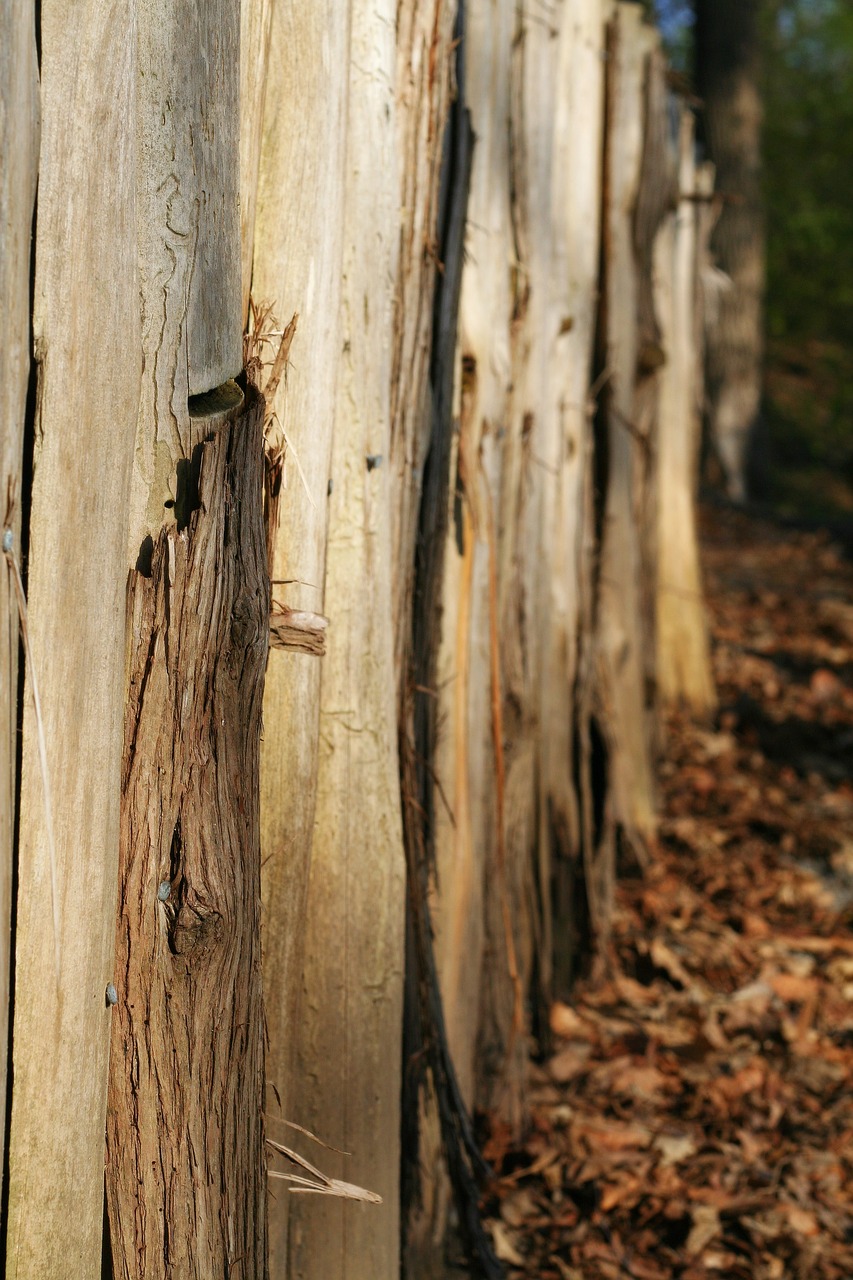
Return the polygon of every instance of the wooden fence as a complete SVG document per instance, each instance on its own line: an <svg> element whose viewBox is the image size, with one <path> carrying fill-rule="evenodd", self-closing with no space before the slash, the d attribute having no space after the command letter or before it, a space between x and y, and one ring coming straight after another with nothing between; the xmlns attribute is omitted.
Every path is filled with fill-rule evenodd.
<svg viewBox="0 0 853 1280"><path fill-rule="evenodd" d="M380 1279L443 1273L442 1244L452 1220L487 1274L496 1268L476 1215L480 1165L469 1122L476 1107L522 1127L530 1035L547 1035L547 1004L584 968L605 962L617 848L641 863L655 828L654 751L661 703L684 700L703 716L714 709L693 514L702 394L702 280L711 225L713 175L694 160L692 110L671 92L658 37L632 2L564 0L533 7L510 0L207 0L1 1L0 6L0 373L6 501L0 598L9 633L0 655L0 990L4 1159L3 1226L9 1277L274 1277ZM264 1143L264 1134L350 1187L349 1194L290 1196L281 1172L318 1179ZM314 1146L298 1124L340 1151Z"/></svg>

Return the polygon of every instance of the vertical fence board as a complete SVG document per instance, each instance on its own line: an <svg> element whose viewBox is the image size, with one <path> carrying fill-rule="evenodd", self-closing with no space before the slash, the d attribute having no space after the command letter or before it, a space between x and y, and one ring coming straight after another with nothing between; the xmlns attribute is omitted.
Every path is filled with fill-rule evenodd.
<svg viewBox="0 0 853 1280"><path fill-rule="evenodd" d="M439 718L448 728L439 734L435 765L450 807L436 809L436 869L442 897L436 904L437 950L449 1043L467 1106L475 1105L476 1073L475 1056L484 942L484 875L493 870L496 823L496 777L492 716L492 645L497 642L490 607L490 574L497 574L501 438L507 423L510 379L511 263L513 252L510 203L509 72L514 13L512 4L489 5L476 2L466 7L465 90L475 136L460 303L458 398L459 434L450 480L453 521L445 545L444 621L438 682Z"/></svg>
<svg viewBox="0 0 853 1280"><path fill-rule="evenodd" d="M24 422L31 363L30 326L31 235L38 163L39 127L38 80L35 37L35 9L31 0L2 0L0 7L0 226L3 238L0 247L0 441L0 492L3 496L4 529L11 529L15 546L20 547ZM12 574L0 571L0 616L4 630L0 658L0 1160L5 1154L8 1026L11 964L11 925L17 755L19 621Z"/></svg>
<svg viewBox="0 0 853 1280"><path fill-rule="evenodd" d="M299 1121L352 1155L349 1159L324 1151L312 1157L328 1172L383 1196L382 1206L318 1197L296 1198L291 1208L290 1274L300 1280L389 1280L397 1274L399 1251L400 1034L403 986L404 869L396 740L396 690L392 679L393 655L389 453L392 328L399 242L396 224L399 186L395 105L395 0L354 0L352 14L342 309L343 327L333 449L325 602L331 621L322 685L317 807L307 914L303 1004L299 1024L299 1063L292 1095Z"/></svg>
<svg viewBox="0 0 853 1280"><path fill-rule="evenodd" d="M479 455L484 418L491 421L491 439L485 442L492 473L500 455L496 440L505 417L509 377L510 271L511 247L507 126L509 54L512 28L512 5L493 6L469 0L464 10L464 99L476 137L469 188L457 340L455 430L446 482L450 522L442 545L432 551L443 560L440 610L432 620L435 665L432 691L423 695L434 703L436 727L432 763L435 792L431 818L436 894L429 896L435 955L448 1046L462 1098L468 1109L474 1106L476 1082L475 1048L479 1015L484 934L483 877L494 834L494 761L491 726L488 580L490 545L496 523L490 486ZM450 1194L434 1080L424 1081L419 1101L419 1198L410 1212L406 1245L407 1275L441 1275ZM472 510L479 514L479 527L475 527Z"/></svg>
<svg viewBox="0 0 853 1280"><path fill-rule="evenodd" d="M145 1L139 15L137 124L138 240L144 369L137 427L128 591L128 669L116 953L117 1008L113 1020L107 1138L107 1191L114 1270L124 1278L175 1270L188 1277L230 1272L238 1264L248 1278L264 1276L266 1187L261 1126L263 1066L260 962L259 745L261 694L268 639L269 602L262 511L261 405L256 395L247 409L234 377L242 368L240 285L241 246L236 194L239 159L239 2L222 0L203 8Z"/></svg>
<svg viewBox="0 0 853 1280"><path fill-rule="evenodd" d="M104 997L113 969L123 700L127 511L140 381L139 295L137 286L135 134L135 4L94 1L73 5L43 0L41 11L42 130L39 175L34 328L38 393L28 581L31 644L41 699L56 845L59 934L55 940L45 798L29 684L25 694L15 972L14 1089L11 1125L7 1275L20 1280L99 1274L103 1215L103 1156L110 1015Z"/></svg>
<svg viewBox="0 0 853 1280"><path fill-rule="evenodd" d="M350 5L326 0L318 5L276 5L272 22L252 274L254 298L272 303L282 325L299 313L288 372L277 393L275 411L289 441L280 521L274 543L272 598L288 607L323 613L328 500L333 422L342 337L340 312L350 16ZM315 813L322 659L276 649L270 654L265 692L261 784L264 987L268 1037L266 1109L269 1115L299 1121L288 1103L301 986L306 900ZM281 1276L286 1270L288 1197L282 1182L270 1187L270 1271Z"/></svg>
<svg viewBox="0 0 853 1280"><path fill-rule="evenodd" d="M592 428L590 396L599 271L604 72L602 0L568 0L561 29L555 124L553 214L555 242L554 281L556 334L551 332L555 409L559 428L554 459L557 476L552 507L543 524L543 538L552 542L550 571L543 582L542 616L546 639L540 690L541 755L539 793L540 891L547 910L538 964L544 996L566 995L587 941L584 900L589 896L582 854L589 837L589 820L584 808L591 766L588 751L589 688L588 649L590 611L592 530L590 505Z"/></svg>
<svg viewBox="0 0 853 1280"><path fill-rule="evenodd" d="M696 319L699 282L697 222L702 218L694 156L694 115L682 106L679 136L680 170L680 202L658 236L656 280L666 362L662 370L657 453L657 627L656 666L659 694L669 704L682 699L699 715L709 716L716 704L702 591L695 507L695 492L701 424L696 389L699 380Z"/></svg>
<svg viewBox="0 0 853 1280"><path fill-rule="evenodd" d="M207 438L195 453L197 496L185 527L165 526L154 541L150 565L131 573L128 604L129 687L125 726L116 975L119 1002L114 1012L107 1133L107 1189L114 1272L122 1280L165 1274L200 1280L219 1274L263 1280L266 1274L266 1184L262 1134L263 1048L260 937L259 752L262 691L269 633L269 595L262 503L262 402L255 392L247 411L208 421Z"/></svg>
<svg viewBox="0 0 853 1280"><path fill-rule="evenodd" d="M640 443L634 418L638 339L638 286L633 219L639 183L643 132L643 86L647 43L642 34L642 12L637 5L618 4L610 24L607 99L607 128L604 225L605 374L607 381L605 397L607 477L602 520L597 618L598 718L609 749L613 793L607 817L618 824L641 856L643 843L654 829L654 800L645 700L642 631L640 535L635 499ZM608 917L613 874L612 850L601 857L592 905L595 917L603 926Z"/></svg>

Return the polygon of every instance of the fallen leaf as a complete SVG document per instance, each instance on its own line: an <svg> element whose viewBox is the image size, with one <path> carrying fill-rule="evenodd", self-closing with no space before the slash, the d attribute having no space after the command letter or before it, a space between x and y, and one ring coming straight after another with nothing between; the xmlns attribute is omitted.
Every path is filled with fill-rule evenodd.
<svg viewBox="0 0 853 1280"><path fill-rule="evenodd" d="M785 1204L784 1208L790 1227L801 1236L816 1236L820 1230L818 1222L814 1214L794 1204Z"/></svg>
<svg viewBox="0 0 853 1280"><path fill-rule="evenodd" d="M495 1254L500 1261L507 1262L515 1266L523 1267L526 1260L517 1247L521 1238L518 1233L505 1226L500 1220L488 1219L485 1224L492 1238Z"/></svg>
<svg viewBox="0 0 853 1280"><path fill-rule="evenodd" d="M672 1135L660 1134L654 1139L653 1148L660 1151L662 1156L661 1164L666 1167L688 1159L696 1153L697 1147L692 1137L688 1135Z"/></svg>
<svg viewBox="0 0 853 1280"><path fill-rule="evenodd" d="M687 1254L694 1257L703 1252L706 1246L721 1233L721 1226L718 1209L709 1205L696 1205L692 1211L692 1226L687 1239L685 1247Z"/></svg>
<svg viewBox="0 0 853 1280"><path fill-rule="evenodd" d="M587 1044L572 1044L561 1050L548 1061L547 1070L551 1079L557 1083L563 1084L569 1082L587 1069L591 1053L591 1047Z"/></svg>
<svg viewBox="0 0 853 1280"><path fill-rule="evenodd" d="M573 1008L559 1001L555 1001L551 1006L549 1014L549 1025L553 1034L561 1038L570 1040L575 1039L583 1040L589 1036L590 1032L589 1024L584 1021Z"/></svg>

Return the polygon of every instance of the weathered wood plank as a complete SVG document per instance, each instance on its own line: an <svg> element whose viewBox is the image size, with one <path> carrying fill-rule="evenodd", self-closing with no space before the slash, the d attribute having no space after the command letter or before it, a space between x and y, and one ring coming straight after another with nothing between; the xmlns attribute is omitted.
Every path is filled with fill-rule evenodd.
<svg viewBox="0 0 853 1280"><path fill-rule="evenodd" d="M38 79L35 34L35 8L31 0L1 0L0 9L0 295L0 487L4 509L4 531L11 529L16 556L20 554L24 423L31 362L30 320L31 236L38 164L39 128ZM6 1141L6 1089L11 957L11 920L17 760L18 686L18 611L10 572L0 572L0 614L5 635L0 651L0 1158L4 1157Z"/></svg>
<svg viewBox="0 0 853 1280"><path fill-rule="evenodd" d="M215 0L200 6L192 0L139 0L139 81L137 117L140 160L139 221L145 333L163 324L163 345L175 343L181 351L173 395L178 398L185 377L187 396L201 394L236 376L242 367L240 262L234 258L233 246L239 243L239 77L240 12L238 0ZM155 305L156 291L168 284L168 292L183 309L178 314L162 316L162 305Z"/></svg>
<svg viewBox="0 0 853 1280"><path fill-rule="evenodd" d="M342 355L335 412L325 606L332 620L323 672L316 821L307 912L304 996L299 1028L299 1066L292 1096L298 1120L351 1154L349 1158L322 1152L323 1170L382 1195L381 1207L312 1196L293 1199L289 1274L302 1280L390 1280L398 1274L399 1236L400 1031L402 1020L405 879L396 741L396 690L392 679L393 659L389 448L392 332L399 246L397 124L395 114L395 0L353 0L345 216Z"/></svg>
<svg viewBox="0 0 853 1280"><path fill-rule="evenodd" d="M275 410L306 481L304 486L291 456L286 459L286 488L282 491L273 563L273 596L276 603L299 612L324 614L324 583L332 434L342 339L340 299L343 245L343 214L349 55L350 5L324 0L310 5L276 5L273 14L255 233L252 285L255 300L272 302L281 322L299 314L288 370L275 398ZM325 658L274 649L270 654L265 692L261 787L264 990L268 1033L266 1109L269 1115L299 1121L289 1104L298 1002L301 994L306 894L313 836L318 758L321 672ZM273 1274L284 1275L287 1264L287 1214L289 1197L278 1182L269 1193L270 1265Z"/></svg>
<svg viewBox="0 0 853 1280"><path fill-rule="evenodd" d="M491 503L480 465L475 360L460 356L457 321L464 263L471 167L475 141L467 95L467 6L459 5L454 29L456 97L444 132L438 250L444 267L436 302L431 374L433 397L432 430L421 501L412 630L414 699L412 730L404 737L403 778L410 891L408 979L404 1206L408 1214L406 1273L428 1276L441 1262L441 1242L451 1187L463 1240L485 1276L501 1271L480 1221L478 1178L484 1170L469 1118L474 1082L471 1041L476 1023L476 995L467 973L459 984L452 971L461 953L460 931L467 928L472 968L477 970L482 933L482 876L485 849L476 846L485 824L480 804L493 788L491 653L472 639L483 635L482 616L494 565L490 533ZM445 900L436 892L442 864L450 872ZM470 1002L471 1024L461 1027L460 998ZM486 39L484 67L495 47ZM441 936L433 942L433 912ZM441 972L449 960L450 977ZM445 1012L456 1025L449 1030Z"/></svg>
<svg viewBox="0 0 853 1280"><path fill-rule="evenodd" d="M259 752L262 690L268 643L269 593L262 505L262 403L255 393L247 409L218 427L193 457L191 513L186 526L161 529L145 572L132 570L128 594L129 691L125 717L118 925L115 966L118 1000L113 1019L107 1138L107 1187L114 1270L124 1280L160 1275L195 1279L238 1274L256 1280L266 1275L266 1182L262 1135L263 1045L260 938Z"/></svg>
<svg viewBox="0 0 853 1280"><path fill-rule="evenodd" d="M19 1280L48 1280L99 1275L103 1219L103 1157L110 1016L104 996L112 977L121 765L127 513L141 362L136 233L135 107L135 4L85 0L75 6L44 0L41 6L41 133L33 336L39 376L28 568L30 634L42 705L57 855L60 971L57 978L44 793L30 693L25 691L15 966L14 1085L10 1139L6 1274Z"/></svg>
<svg viewBox="0 0 853 1280"><path fill-rule="evenodd" d="M512 254L509 183L509 65L514 6L467 3L465 10L465 98L476 140L473 154L460 300L457 370L461 370L461 387L457 387L459 430L449 468L449 505L454 517L445 539L441 617L434 640L437 650L434 696L440 725L433 764L441 794L433 811L436 875L441 891L432 904L436 934L435 949L449 1047L465 1104L474 1107L476 1076L474 1054L478 1022L484 934L483 877L495 839L495 769L491 712L489 586L490 557L496 554L494 495L500 463L499 436L506 419L510 375L509 332L511 318L510 261ZM425 1248L443 1233L436 1222L422 1225Z"/></svg>
<svg viewBox="0 0 853 1280"><path fill-rule="evenodd" d="M198 440L191 425L188 398L206 393L236 377L242 367L241 274L238 190L239 172L239 0L219 0L199 7L191 1L140 0L137 55L138 223L144 366L130 531L130 556L133 563L143 537L158 535L166 503L175 499L176 462L190 456Z"/></svg>

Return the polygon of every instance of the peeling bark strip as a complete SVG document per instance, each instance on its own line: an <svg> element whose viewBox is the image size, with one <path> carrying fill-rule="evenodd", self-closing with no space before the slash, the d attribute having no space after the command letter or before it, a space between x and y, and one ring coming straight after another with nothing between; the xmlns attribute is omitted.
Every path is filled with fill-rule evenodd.
<svg viewBox="0 0 853 1280"><path fill-rule="evenodd" d="M258 1280L266 1275L266 1196L262 1125L263 1027L260 951L259 741L270 607L262 510L262 401L250 389L247 409L195 449L196 497L186 530L162 529L153 550L150 577L133 570L128 589L128 685L123 766L118 918L107 1131L107 1193L115 1276Z"/></svg>
<svg viewBox="0 0 853 1280"><path fill-rule="evenodd" d="M270 644L272 648L287 649L323 657L326 650L326 630L329 622L325 617L312 613L282 608L273 611L270 617Z"/></svg>

